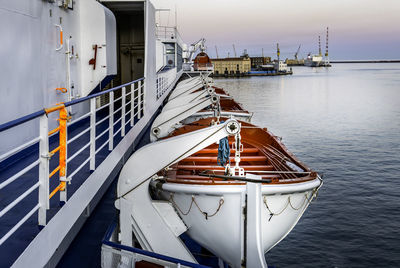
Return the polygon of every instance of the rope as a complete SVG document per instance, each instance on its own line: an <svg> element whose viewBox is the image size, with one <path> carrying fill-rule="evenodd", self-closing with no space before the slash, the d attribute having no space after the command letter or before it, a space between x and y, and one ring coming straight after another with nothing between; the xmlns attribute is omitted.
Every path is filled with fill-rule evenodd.
<svg viewBox="0 0 400 268"><path fill-rule="evenodd" d="M184 216L188 215L191 210L194 200L194 198L192 195L192 201L187 212L185 214L181 209L175 202L173 198L173 194L171 194L170 197L169 201L182 213L180 214L186 215Z"/></svg>
<svg viewBox="0 0 400 268"><path fill-rule="evenodd" d="M308 205L312 200L313 195L314 196L315 191L313 191L313 192L310 199L309 200L306 193L304 196L304 198L302 202L301 201L301 205L296 208L292 203L290 197L292 196L288 196L287 201L285 205L281 211L277 213L272 212L267 203L266 197L264 196L263 200L266 207L270 214L270 217L268 221L270 221L271 220L273 216L277 216L283 213L287 208L290 205L291 208L296 211L302 208L307 200L309 201Z"/></svg>
<svg viewBox="0 0 400 268"><path fill-rule="evenodd" d="M209 217L212 217L216 215L217 214L224 203L224 199L221 198L219 201L219 205L217 209L213 214L209 215L208 214L208 213L201 210L201 209L195 200L193 196L192 198L194 199L192 199L196 206L199 210L205 217L205 218L207 221Z"/></svg>
<svg viewBox="0 0 400 268"><path fill-rule="evenodd" d="M305 196L302 202L301 201L301 205L297 208L294 207L291 202L290 196L288 197L289 203L292 209L297 211L298 210L302 207L303 207L303 206L305 202L308 198L307 199L307 194L305 194Z"/></svg>
<svg viewBox="0 0 400 268"><path fill-rule="evenodd" d="M286 204L282 210L278 213L275 213L271 211L267 203L267 200L265 195L263 199L263 200L266 207L270 214L270 217L268 221L270 221L271 220L273 216L277 216L283 213L289 205L294 210L298 210L302 208L307 200L307 207L313 200L313 199L317 197L318 195L319 190L322 185L323 184L321 182L320 186L314 189L313 190L310 196L310 198L308 198L307 193L305 193L304 198L301 204L298 208L295 208L291 202L290 196L289 196ZM320 179L321 181L322 182L322 179Z"/></svg>
<svg viewBox="0 0 400 268"><path fill-rule="evenodd" d="M194 196L192 196L192 199L188 210L186 211L188 212L183 212L181 208L177 205L173 198L174 194L170 194L170 196L169 201L178 209L181 214L185 215L185 216L189 214L192 208L193 204L194 203L200 212L201 213L204 215L206 220L208 220L208 218L215 216L220 210L222 206L224 203L224 199L222 198L220 198L218 207L214 213L212 214L210 214L206 212L201 209L196 201Z"/></svg>
<svg viewBox="0 0 400 268"><path fill-rule="evenodd" d="M284 207L279 213L275 213L271 211L267 203L267 202L265 195L263 200L265 205L267 209L270 213L270 217L268 221L270 221L273 216L277 216L281 214L285 211L289 204L289 199L286 201L288 201Z"/></svg>

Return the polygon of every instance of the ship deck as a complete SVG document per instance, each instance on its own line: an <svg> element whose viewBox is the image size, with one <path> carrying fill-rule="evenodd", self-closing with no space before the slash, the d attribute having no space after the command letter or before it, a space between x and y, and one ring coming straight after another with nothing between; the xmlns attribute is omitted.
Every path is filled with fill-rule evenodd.
<svg viewBox="0 0 400 268"><path fill-rule="evenodd" d="M101 267L101 252L102 240L109 227L117 217L117 210L114 204L116 197L117 180L114 180L90 217L85 223L80 231L56 267ZM135 146L135 150L139 149L150 142L150 126L142 131L140 136L137 140L137 145Z"/></svg>
<svg viewBox="0 0 400 268"><path fill-rule="evenodd" d="M40 228L38 224L37 214L35 213L6 241L0 247L3 256L0 260L0 267L9 267L18 257L24 250L35 236L40 232ZM31 187L37 181L39 174L39 168L36 167L26 173L13 183L0 190L0 203L2 209ZM31 193L11 210L1 218L0 231L0 236L4 235L22 218L31 210L33 205L38 203L38 190L31 191ZM7 163L2 163L0 171L0 183L36 160L39 147L38 143L22 151ZM89 163L87 163L73 178L67 189L69 199L90 175ZM73 155L89 142L90 136L88 131L68 146L68 157ZM89 118L82 120L75 125L71 125L68 129L68 137L72 138L80 133L89 127L90 122ZM67 173L79 167L89 156L89 148L86 148L69 163ZM50 199L50 208L47 213L48 222L60 209L59 192ZM96 168L102 163L110 153L106 145L96 155ZM51 151L58 146L58 133L50 138L49 147ZM50 170L54 170L58 164L58 152L50 159ZM101 133L108 128L108 120L106 120L96 127L96 132ZM59 182L58 173L50 179L50 189L56 188ZM96 148L98 148L109 138L107 133L96 141ZM109 114L105 112L98 112L96 118L97 123ZM113 138L115 147L122 139L121 132ZM114 125L114 131L117 131L121 126L121 121ZM128 124L126 128L127 133L132 127ZM135 119L136 124L139 119Z"/></svg>

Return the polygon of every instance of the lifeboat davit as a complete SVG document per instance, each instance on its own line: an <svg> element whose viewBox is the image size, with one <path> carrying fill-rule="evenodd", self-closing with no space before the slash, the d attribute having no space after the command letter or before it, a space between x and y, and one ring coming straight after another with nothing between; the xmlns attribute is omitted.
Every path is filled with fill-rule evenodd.
<svg viewBox="0 0 400 268"><path fill-rule="evenodd" d="M260 178L261 198L262 205L259 223L261 228L255 237L259 236L263 254L267 252L286 236L296 224L314 197L322 182L317 173L311 170L288 151L278 138L265 129L260 128L242 120L240 134L228 138L230 154L225 166L218 165L219 144L213 144L195 153L164 170L158 174L161 179L155 180L151 183L159 198L171 202L188 228L187 235L234 267L240 267L246 257L244 242L249 233L246 229L246 225L249 220L244 212L250 197L248 191L246 178L251 174ZM214 123L217 118L210 117L185 125L173 132L170 136L174 137L208 127ZM219 120L228 120L227 117Z"/></svg>
<svg viewBox="0 0 400 268"><path fill-rule="evenodd" d="M222 89L211 85L207 77L200 74L199 77L180 82L161 113L154 121L151 132L153 142L136 151L129 159L122 170L118 181L116 206L120 211L120 238L122 245L133 246L133 233L143 249L193 262L197 261L180 239L181 233L186 233L194 240L233 267L267 267L264 255L288 234L296 224L316 195L323 182L318 174L301 162L282 144L281 140L264 128L258 127L250 123L251 114L235 101Z"/></svg>

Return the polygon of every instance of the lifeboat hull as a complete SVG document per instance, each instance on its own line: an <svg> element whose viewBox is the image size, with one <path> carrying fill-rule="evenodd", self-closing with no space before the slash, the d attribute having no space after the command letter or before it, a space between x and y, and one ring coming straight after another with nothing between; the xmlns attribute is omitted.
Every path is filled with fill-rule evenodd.
<svg viewBox="0 0 400 268"><path fill-rule="evenodd" d="M236 185L206 186L165 183L162 187L161 197L171 202L188 228L188 235L197 242L233 267L241 267L245 256L245 242L246 214L244 213L246 205L246 185ZM318 178L310 181L287 185L262 185L261 189L262 195L260 208L262 245L264 253L268 252L292 230L310 203L316 190L322 184Z"/></svg>

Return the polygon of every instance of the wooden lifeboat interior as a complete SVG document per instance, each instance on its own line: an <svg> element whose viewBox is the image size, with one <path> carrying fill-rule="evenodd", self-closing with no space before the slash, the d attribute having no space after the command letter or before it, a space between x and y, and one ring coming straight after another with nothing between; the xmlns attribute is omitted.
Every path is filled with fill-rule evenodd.
<svg viewBox="0 0 400 268"><path fill-rule="evenodd" d="M316 173L312 172L302 163L296 159L278 139L265 129L259 128L251 124L245 122L241 122L242 126L241 133L243 148L241 155L240 167L244 168L245 173L250 173L261 176L264 179L270 179L273 184L295 183L315 179ZM207 147L180 161L162 174L166 178L166 182L172 183L206 185L233 185L244 184L244 182L219 178L215 178L200 176L199 173L203 173L220 175L224 175L225 168L217 164L218 148L218 144L215 143ZM205 118L184 126L174 131L170 136L176 136L206 127L210 125L212 120L217 120L214 118ZM286 160L290 161L308 173L290 173L294 170L285 164ZM235 163L234 155L235 151L231 148L235 137L229 137L230 151L230 165L234 167ZM226 118L221 120L228 120ZM283 171L283 173L278 172Z"/></svg>

